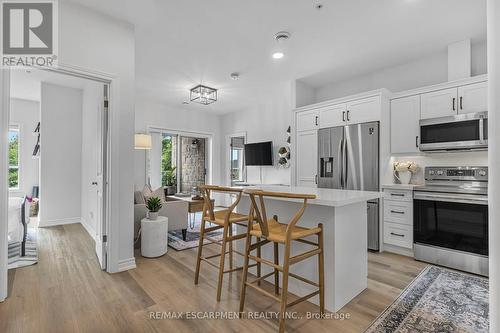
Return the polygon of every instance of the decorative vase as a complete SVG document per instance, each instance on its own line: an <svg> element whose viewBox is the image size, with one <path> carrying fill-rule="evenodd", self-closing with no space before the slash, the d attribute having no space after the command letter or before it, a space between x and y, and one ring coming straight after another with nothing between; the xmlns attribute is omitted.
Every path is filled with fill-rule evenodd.
<svg viewBox="0 0 500 333"><path fill-rule="evenodd" d="M396 173L395 172L395 176L400 182L400 183L405 185L409 184L411 179L412 175L410 171L400 171Z"/></svg>
<svg viewBox="0 0 500 333"><path fill-rule="evenodd" d="M149 212L148 214L148 218L149 220L153 220L153 221L158 219L159 213L160 212Z"/></svg>

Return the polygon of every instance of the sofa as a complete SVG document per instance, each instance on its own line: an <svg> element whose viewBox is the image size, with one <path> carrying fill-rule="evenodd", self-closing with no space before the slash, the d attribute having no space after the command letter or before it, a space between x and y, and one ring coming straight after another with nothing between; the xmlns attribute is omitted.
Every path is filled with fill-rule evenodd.
<svg viewBox="0 0 500 333"><path fill-rule="evenodd" d="M188 225L187 217L188 215L188 202L170 197L167 197L165 202L162 203L162 207L159 212L159 216L164 216L168 218L168 231L178 230L182 230L185 236ZM146 217L148 211L145 203L139 202L142 194L142 192L138 191L135 193L134 212L134 238L137 238L141 223L141 220ZM136 242L137 247L140 242Z"/></svg>

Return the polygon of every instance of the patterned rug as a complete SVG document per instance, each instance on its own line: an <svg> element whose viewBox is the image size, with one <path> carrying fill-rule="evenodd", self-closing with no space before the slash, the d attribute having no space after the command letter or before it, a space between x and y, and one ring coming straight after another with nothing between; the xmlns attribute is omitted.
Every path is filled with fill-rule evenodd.
<svg viewBox="0 0 500 333"><path fill-rule="evenodd" d="M25 256L21 257L21 242L13 243L8 245L8 269L18 268L33 265L38 262L37 239L37 228L28 228L25 252Z"/></svg>
<svg viewBox="0 0 500 333"><path fill-rule="evenodd" d="M193 217L194 221L194 228L188 228L187 231L186 241L183 240L181 230L169 231L168 236L168 246L172 248L177 251L187 250L188 249L197 248L199 244L201 221L201 214L197 214ZM222 240L222 235L223 229L219 229L209 233L206 235L217 240ZM204 244L211 242L209 240L205 239ZM206 228L211 227L207 223Z"/></svg>
<svg viewBox="0 0 500 333"><path fill-rule="evenodd" d="M438 332L442 333L453 332L487 333L489 329L489 309L488 296L489 292L488 279L433 266L429 266L407 287L395 302L383 312L364 333L387 333L396 332L400 333L411 332Z"/></svg>

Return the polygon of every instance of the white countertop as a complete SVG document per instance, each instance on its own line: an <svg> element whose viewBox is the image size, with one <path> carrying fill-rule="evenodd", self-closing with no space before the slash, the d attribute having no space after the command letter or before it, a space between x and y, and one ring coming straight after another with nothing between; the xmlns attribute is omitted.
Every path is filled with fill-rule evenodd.
<svg viewBox="0 0 500 333"><path fill-rule="evenodd" d="M308 200L308 204L317 205L336 207L344 206L356 203L377 199L383 196L383 192L363 191L344 190L334 189L314 188L286 186L271 186L263 185L261 186L255 186L247 187L245 188L260 189L267 191L308 194L315 194L317 198L313 200ZM268 199L301 202L301 199L288 199L267 197Z"/></svg>
<svg viewBox="0 0 500 333"><path fill-rule="evenodd" d="M384 184L380 187L383 189L391 189L408 190L412 190L416 187L421 186L423 185L413 184Z"/></svg>

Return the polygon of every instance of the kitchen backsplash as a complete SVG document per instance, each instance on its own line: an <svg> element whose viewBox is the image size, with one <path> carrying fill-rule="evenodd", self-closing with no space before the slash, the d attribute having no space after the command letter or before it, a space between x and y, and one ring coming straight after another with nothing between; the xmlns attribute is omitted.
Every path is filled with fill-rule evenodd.
<svg viewBox="0 0 500 333"><path fill-rule="evenodd" d="M390 165L395 162L404 161L413 161L417 163L420 168L412 177L411 184L420 184L424 183L423 171L426 166L488 166L488 155L487 151L478 151L476 152L454 152L434 153L422 155L404 156L392 156ZM392 179L393 184L398 182L393 175L393 171L389 169L385 178L387 180Z"/></svg>

